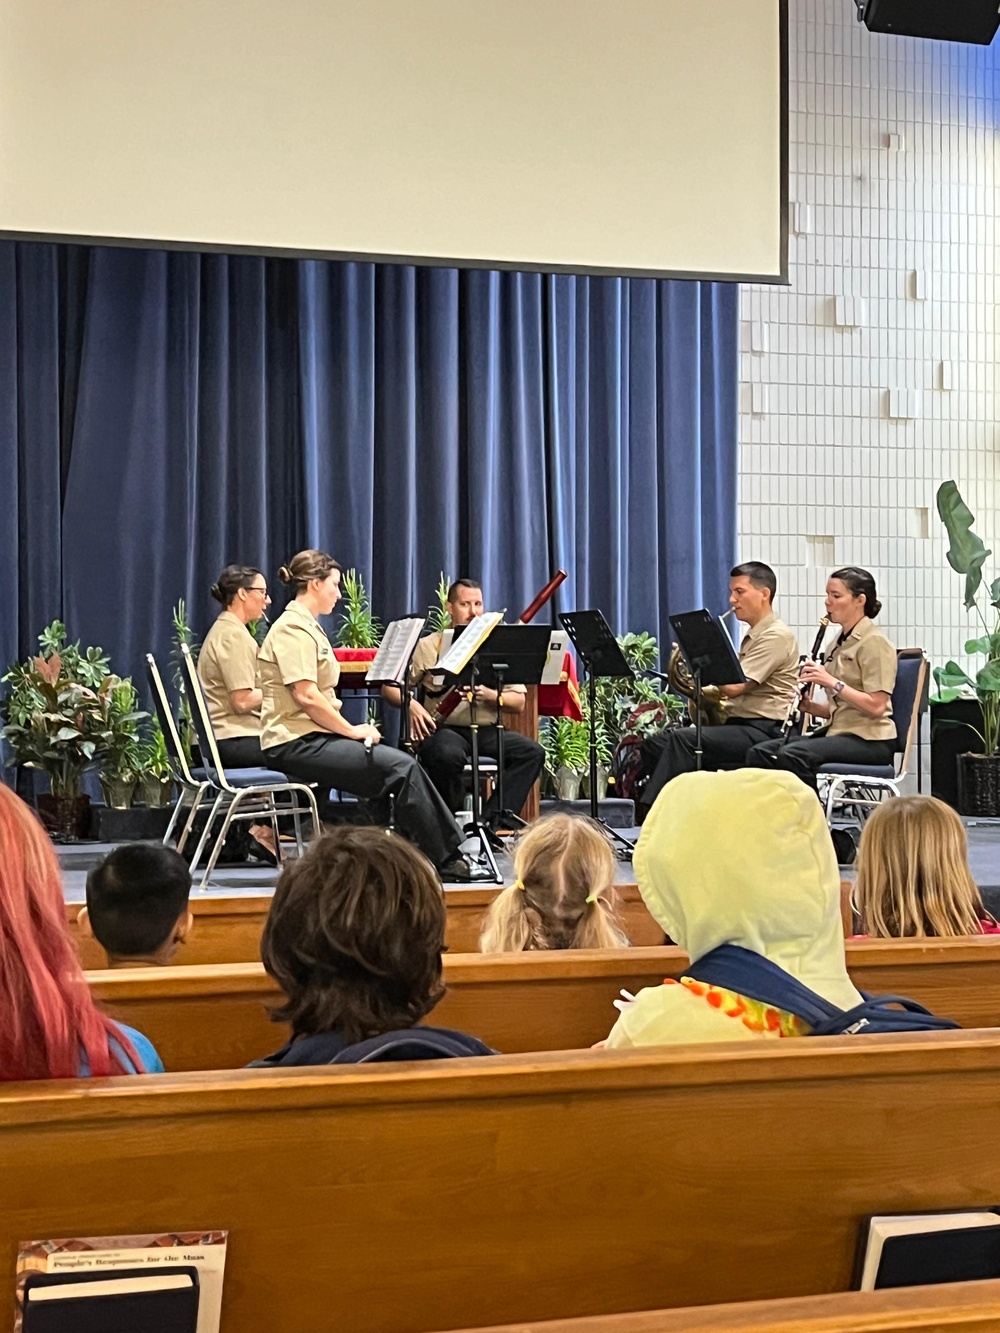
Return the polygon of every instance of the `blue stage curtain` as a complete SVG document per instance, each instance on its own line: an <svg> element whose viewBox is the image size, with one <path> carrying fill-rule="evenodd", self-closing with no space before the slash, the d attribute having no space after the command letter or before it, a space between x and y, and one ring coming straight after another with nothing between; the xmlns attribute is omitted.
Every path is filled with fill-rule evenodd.
<svg viewBox="0 0 1000 1333"><path fill-rule="evenodd" d="M275 570L298 549L317 545L360 571L383 620L428 607L440 572L481 577L488 604L516 615L559 564L571 575L554 609L601 606L616 630L648 630L666 643L669 612L723 604L736 539L737 288L730 284L540 275L4 242L0 244L0 542L7 584L0 602L0 663L30 650L41 627L58 614L74 637L105 647L118 671L140 674L144 651L168 652L170 606L183 596L199 633L216 613L206 590L229 560L259 565L281 604Z"/></svg>

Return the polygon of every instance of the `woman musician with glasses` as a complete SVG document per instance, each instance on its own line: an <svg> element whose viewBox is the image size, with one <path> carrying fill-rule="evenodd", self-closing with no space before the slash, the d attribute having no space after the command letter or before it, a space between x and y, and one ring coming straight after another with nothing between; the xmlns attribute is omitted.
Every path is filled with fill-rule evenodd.
<svg viewBox="0 0 1000 1333"><path fill-rule="evenodd" d="M261 691L257 659L257 644L248 626L264 618L270 602L266 578L257 568L232 563L223 570L209 592L223 608L206 635L198 656L198 671L223 765L227 768L264 768L268 766L261 749ZM250 826L248 850L263 860L276 864L273 829L265 825ZM240 845L246 841L237 831L226 845L236 852L232 842Z"/></svg>
<svg viewBox="0 0 1000 1333"><path fill-rule="evenodd" d="M858 567L845 567L832 573L826 584L826 613L831 623L840 627L840 638L825 666L807 660L799 676L806 688L819 687L828 695L824 703L803 697L798 705L801 713L830 720L824 729L811 735L764 741L749 750L747 765L788 770L815 789L818 769L825 764L891 765L894 759L896 728L892 715L891 695L896 682L897 650L873 623L881 608L872 574Z"/></svg>

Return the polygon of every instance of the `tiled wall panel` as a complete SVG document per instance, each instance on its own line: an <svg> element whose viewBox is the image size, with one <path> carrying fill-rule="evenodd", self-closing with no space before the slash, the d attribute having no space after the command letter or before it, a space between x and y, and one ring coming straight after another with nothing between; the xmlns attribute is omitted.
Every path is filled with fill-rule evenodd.
<svg viewBox="0 0 1000 1333"><path fill-rule="evenodd" d="M996 480L999 294L997 242L1000 52L977 47L871 34L856 21L850 0L790 0L790 286L742 288L740 542L742 558L762 558L777 569L781 612L806 643L812 640L829 566L852 563L870 567L878 580L885 630L898 645L923 645L936 664L957 655L976 623L962 608L961 581L945 564L946 544L933 502L939 481L955 477L977 519L977 530L997 553L991 577L1000 576L1000 489Z"/></svg>

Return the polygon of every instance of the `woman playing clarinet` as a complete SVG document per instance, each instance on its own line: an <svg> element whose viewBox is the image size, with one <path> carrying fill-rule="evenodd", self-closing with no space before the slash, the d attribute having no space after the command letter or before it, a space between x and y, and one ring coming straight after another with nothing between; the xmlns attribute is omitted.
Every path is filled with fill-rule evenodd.
<svg viewBox="0 0 1000 1333"><path fill-rule="evenodd" d="M825 666L808 660L801 670L801 680L808 689L819 687L827 694L824 702L803 697L798 707L806 714L830 720L822 731L784 741L771 739L752 747L747 757L747 765L789 770L815 789L817 772L823 764L893 765L897 727L892 717L891 694L895 684L897 659L895 648L873 623L881 608L872 574L857 567L845 567L832 573L826 584L826 613L831 623L840 627L840 638Z"/></svg>

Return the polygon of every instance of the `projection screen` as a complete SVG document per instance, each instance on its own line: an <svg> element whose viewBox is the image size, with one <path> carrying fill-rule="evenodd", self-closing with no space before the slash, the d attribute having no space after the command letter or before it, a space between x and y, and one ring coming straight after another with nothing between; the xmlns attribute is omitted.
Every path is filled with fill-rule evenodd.
<svg viewBox="0 0 1000 1333"><path fill-rule="evenodd" d="M0 235L528 269L782 280L786 272L785 0L158 0L0 0Z"/></svg>

